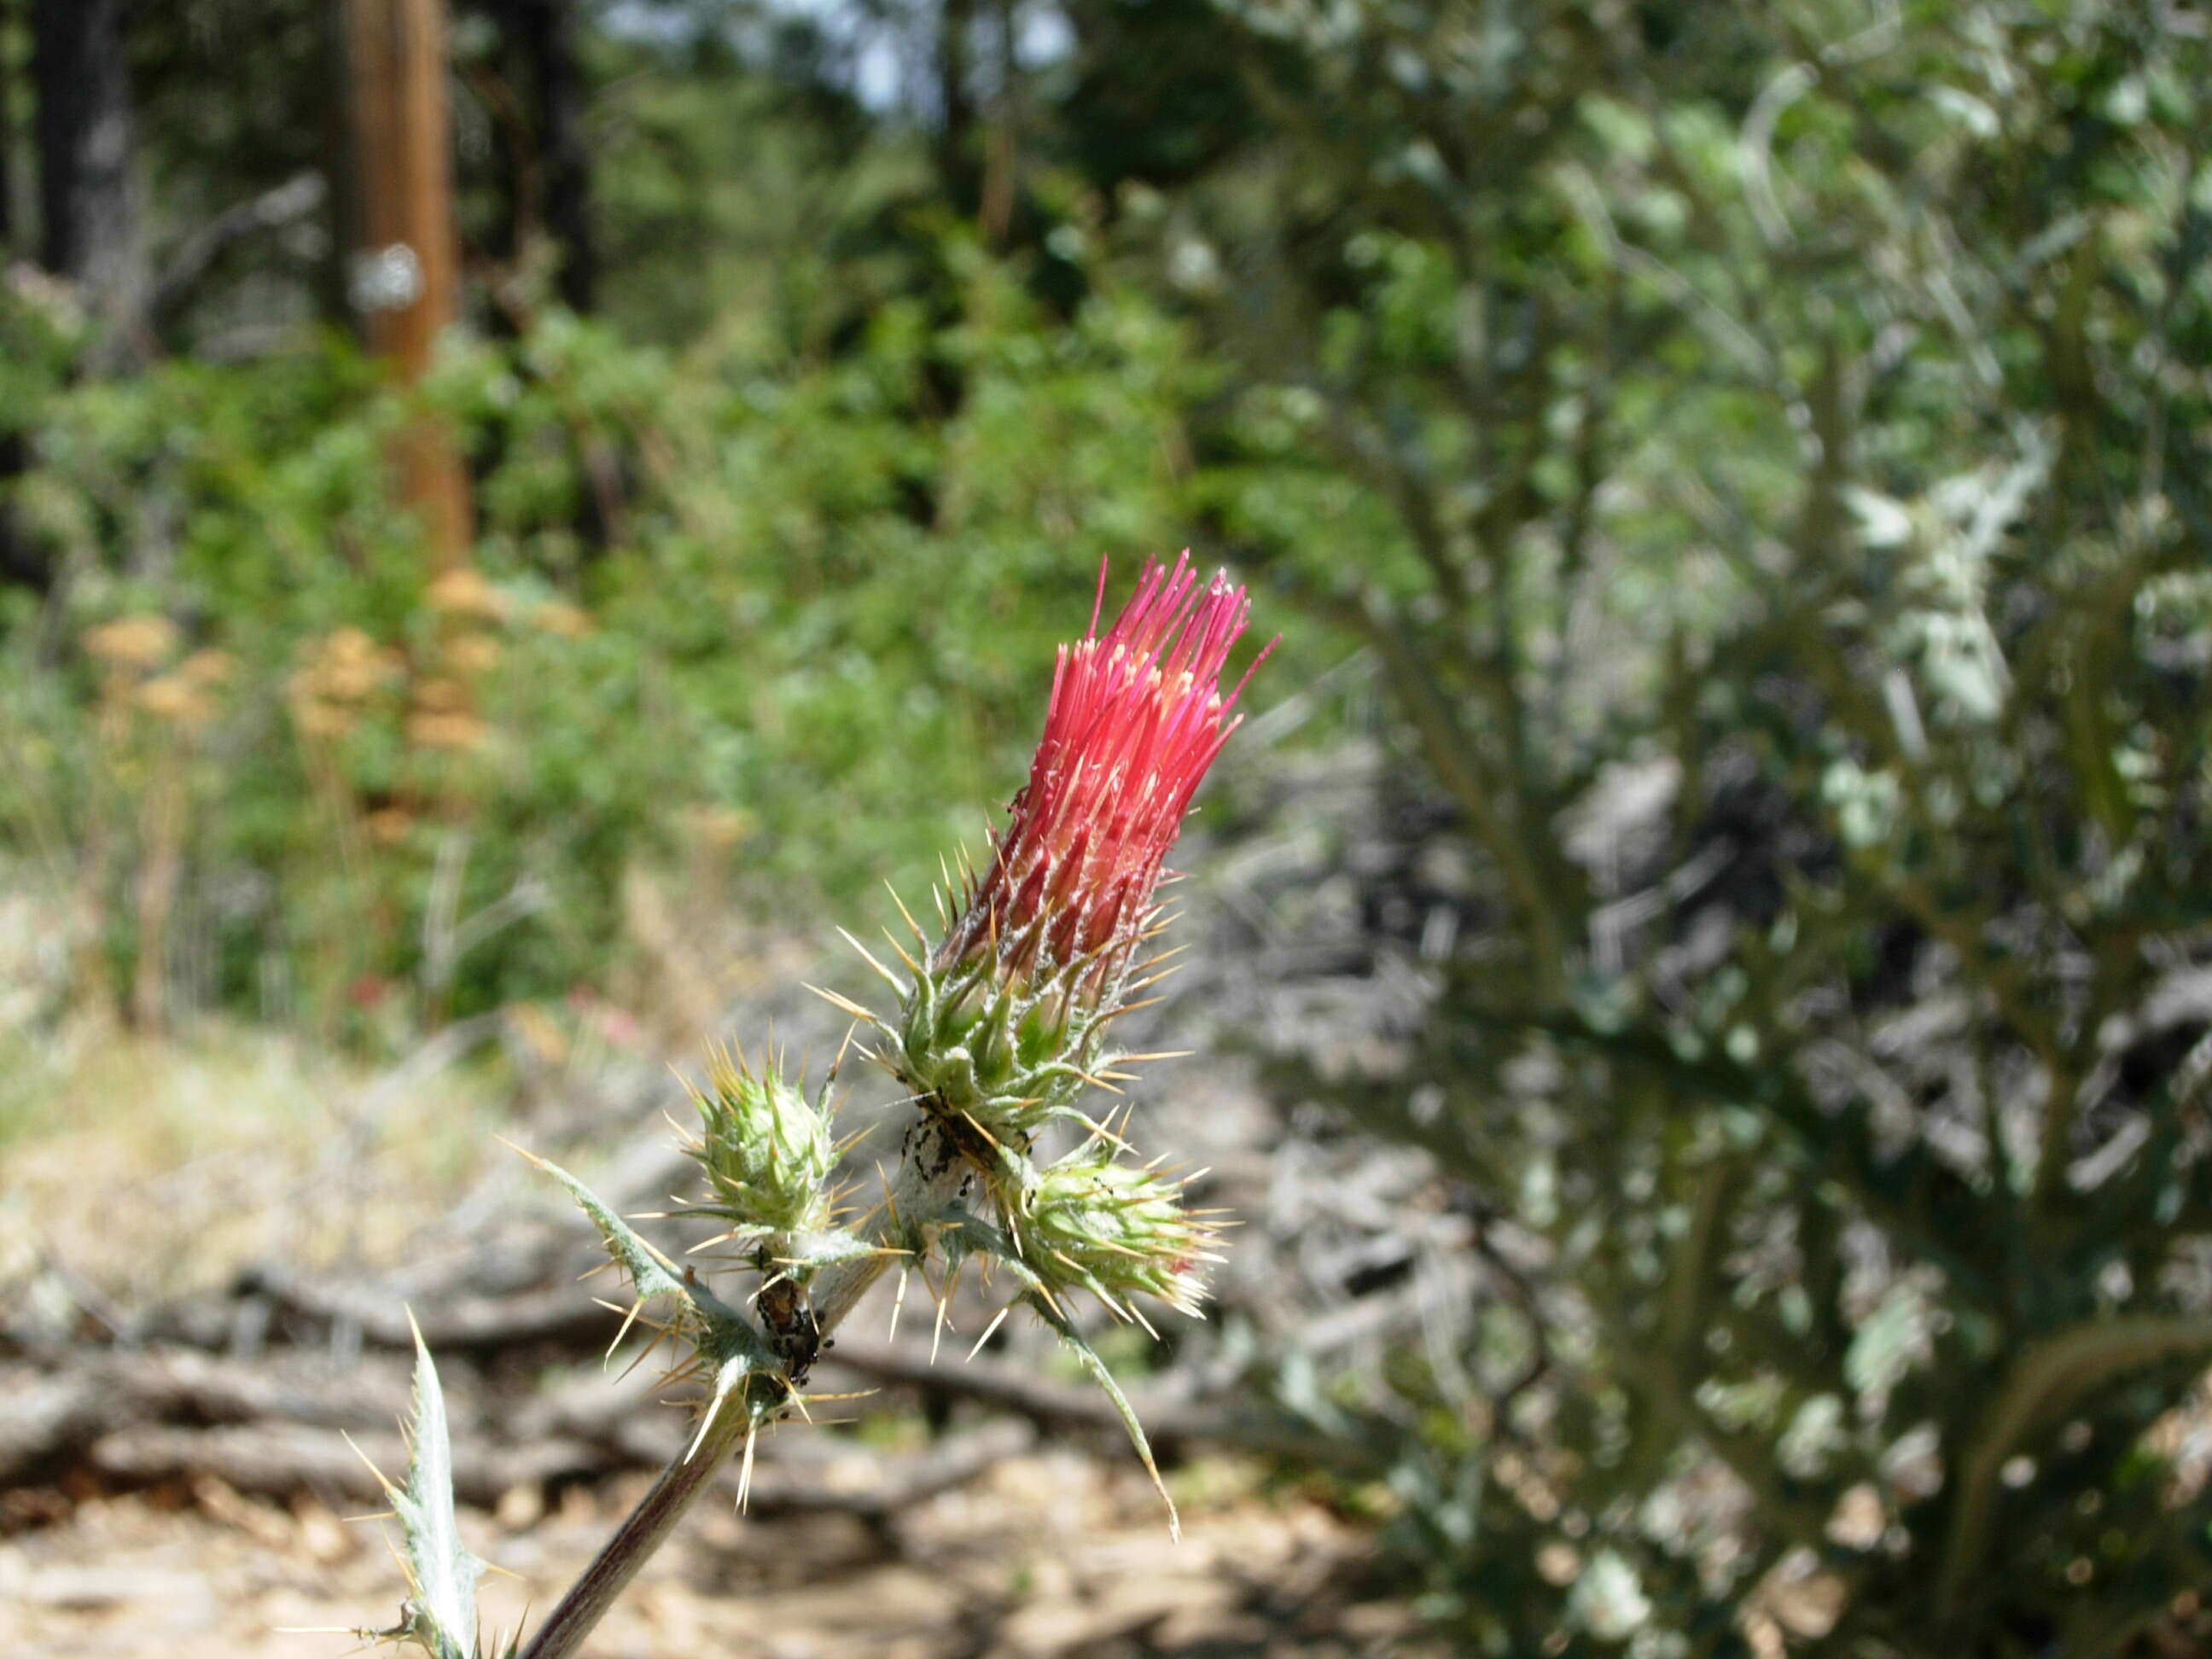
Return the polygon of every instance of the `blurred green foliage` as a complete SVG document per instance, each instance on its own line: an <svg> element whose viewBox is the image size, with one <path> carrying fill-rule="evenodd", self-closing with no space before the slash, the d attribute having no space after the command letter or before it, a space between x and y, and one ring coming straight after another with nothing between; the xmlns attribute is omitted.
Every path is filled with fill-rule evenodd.
<svg viewBox="0 0 2212 1659"><path fill-rule="evenodd" d="M1169 234L1233 250L1213 337L1237 371L1208 490L1230 537L1367 644L1475 881L1411 896L1450 927L1405 1066L1356 1080L1286 1066L1282 1078L1427 1148L1463 1182L1489 1287L1464 1370L1409 1354L1395 1401L1304 1395L1334 1436L1371 1432L1434 1607L1475 1651L1733 1652L1800 1643L1849 1654L2201 1651L2208 1538L2184 1403L2211 1352L2209 1027L2201 1007L2212 735L2207 726L2212 215L2203 35L2166 33L2156 8L1801 7L1656 31L1651 11L1559 3L1513 8L1254 8L1309 46L1296 80L1268 82L1285 126L1267 175L1164 206Z"/></svg>
<svg viewBox="0 0 2212 1659"><path fill-rule="evenodd" d="M1087 611L1102 556L1122 566L1173 542L1178 412L1188 381L1177 327L1138 308L1103 302L1050 329L1004 270L967 255L961 319L933 330L913 305L885 307L855 350L815 361L714 343L680 359L556 311L520 337L453 351L416 401L444 419L477 469L478 556L468 580L430 582L410 526L389 501L385 443L409 412L347 345L331 339L235 368L170 359L127 380L86 380L25 399L39 458L13 494L22 527L59 553L66 603L19 611L3 648L14 778L4 825L18 853L47 859L100 922L99 951L129 982L150 863L181 860L211 957L206 997L250 1000L275 979L299 985L306 1012L337 1009L350 991L422 976L435 908L449 928L507 901L526 911L431 987L447 1013L599 982L629 863L690 858L740 876L755 902L803 885L848 897L886 878L915 889L1018 779L1054 642ZM6 301L14 333L65 337L53 297L29 290ZM957 410L933 407L933 368L965 381ZM159 617L169 633L151 644L103 627ZM441 856L461 860L456 892L431 894Z"/></svg>

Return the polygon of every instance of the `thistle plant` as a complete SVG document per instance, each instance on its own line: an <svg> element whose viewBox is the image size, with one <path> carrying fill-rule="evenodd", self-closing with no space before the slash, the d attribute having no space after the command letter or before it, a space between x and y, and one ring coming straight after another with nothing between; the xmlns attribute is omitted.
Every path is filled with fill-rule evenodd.
<svg viewBox="0 0 2212 1659"><path fill-rule="evenodd" d="M1042 735L1029 775L983 860L939 889L934 939L899 905L908 937L886 933L895 968L847 935L896 1000L882 1011L831 990L818 991L869 1034L864 1052L900 1082L909 1112L896 1170L864 1215L836 1186L836 1073L810 1097L776 1055L712 1054L685 1140L701 1181L678 1214L719 1221L731 1285L681 1268L563 1170L540 1163L586 1212L635 1298L627 1321L647 1320L678 1354L673 1373L699 1383L699 1420L687 1443L530 1640L504 1650L524 1659L566 1659L732 1455L742 1455L741 1504L760 1430L795 1411L828 1336L886 1270L900 1273L892 1322L917 1279L935 1302L938 1335L967 1266L1012 1292L976 1347L1018 1306L1057 1334L1111 1401L1178 1528L1141 1425L1079 1323L1079 1297L1151 1330L1145 1300L1198 1317L1218 1226L1185 1203L1181 1180L1136 1155L1118 1124L1086 1108L1092 1094L1116 1095L1147 1055L1121 1047L1119 1024L1166 971L1162 866L1201 780L1239 719L1222 679L1249 612L1246 593L1221 574L1202 584L1186 552L1171 568L1149 562L1129 602L1101 635L1105 568L1086 632L1059 652ZM450 1461L434 1366L420 1352L413 1467L394 1500L413 1594L386 1638L416 1644L436 1659L475 1659L474 1560L458 1545L444 1470Z"/></svg>

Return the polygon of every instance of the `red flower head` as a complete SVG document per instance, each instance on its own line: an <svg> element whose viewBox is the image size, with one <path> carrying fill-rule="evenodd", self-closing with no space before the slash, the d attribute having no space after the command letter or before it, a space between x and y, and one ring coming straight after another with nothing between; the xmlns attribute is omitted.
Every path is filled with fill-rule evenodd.
<svg viewBox="0 0 2212 1659"><path fill-rule="evenodd" d="M1201 589L1187 550L1170 569L1149 560L1134 593L1103 638L1097 631L1107 573L1103 561L1091 623L1082 639L1060 648L1042 737L1026 785L1010 805L1011 823L996 838L992 859L937 956L944 967L994 943L1004 969L1018 975L1113 957L1145 931L1162 865L1204 775L1237 722L1233 706L1270 641L1226 696L1218 684L1232 647L1245 628L1250 606L1245 591L1219 572Z"/></svg>
<svg viewBox="0 0 2212 1659"><path fill-rule="evenodd" d="M877 1055L936 1116L967 1121L1008 1161L1007 1178L1025 1194L1035 1174L1018 1161L1041 1127L1061 1118L1086 1121L1074 1103L1085 1088L1120 1076L1108 1028L1128 1006L1133 947L1152 930L1161 866L1202 778L1233 727L1242 682L1224 695L1219 678L1249 614L1246 592L1219 574L1202 587L1186 552L1170 570L1149 561L1133 596L1103 637L1097 630L1106 573L1087 632L1060 651L1045 724L1028 781L941 943L918 962L899 947L909 980L869 959L903 999L895 1025L849 1002L841 1005L883 1030L890 1040Z"/></svg>

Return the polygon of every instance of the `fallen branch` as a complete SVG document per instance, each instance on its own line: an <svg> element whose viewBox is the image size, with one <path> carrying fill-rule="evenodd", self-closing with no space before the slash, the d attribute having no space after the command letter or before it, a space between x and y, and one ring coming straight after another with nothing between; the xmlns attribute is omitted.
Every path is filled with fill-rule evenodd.
<svg viewBox="0 0 2212 1659"><path fill-rule="evenodd" d="M1121 1433L1121 1418L1095 1391L983 1359L932 1361L925 1346L842 1335L823 1363L866 1377L940 1396L985 1404L1045 1426L1079 1425ZM1176 1392L1133 1389L1130 1399L1154 1440L1166 1443L1239 1438L1240 1430L1235 1414L1221 1405L1194 1401Z"/></svg>

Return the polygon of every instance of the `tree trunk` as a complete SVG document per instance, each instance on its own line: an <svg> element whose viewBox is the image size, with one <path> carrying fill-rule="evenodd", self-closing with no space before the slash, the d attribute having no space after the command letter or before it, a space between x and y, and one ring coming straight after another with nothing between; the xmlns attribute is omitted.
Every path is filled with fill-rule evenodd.
<svg viewBox="0 0 2212 1659"><path fill-rule="evenodd" d="M15 91L13 75L3 56L0 56L0 270L15 256L18 226L15 211ZM0 40L12 31L16 9L11 0L0 0Z"/></svg>
<svg viewBox="0 0 2212 1659"><path fill-rule="evenodd" d="M42 228L41 264L77 284L92 314L108 325L117 343L135 343L149 278L133 153L135 137L125 43L125 0L33 0L33 67Z"/></svg>
<svg viewBox="0 0 2212 1659"><path fill-rule="evenodd" d="M22 586L44 594L52 586L52 571L49 554L24 538L6 495L7 485L28 466L28 453L21 434L0 410L0 585ZM28 229L17 214L16 136L17 85L11 67L0 60L0 272L15 259L27 254ZM15 0L0 0L0 33L12 31L21 10Z"/></svg>
<svg viewBox="0 0 2212 1659"><path fill-rule="evenodd" d="M371 349L391 359L405 385L418 380L432 361L437 337L458 314L458 254L453 211L444 0L340 0L351 185L347 194L349 300ZM465 563L471 532L466 477L442 428L423 420L401 434L395 451L403 498L423 518L435 568L443 571Z"/></svg>
<svg viewBox="0 0 2212 1659"><path fill-rule="evenodd" d="M538 118L545 228L560 255L557 289L564 303L579 313L590 312L595 301L598 266L588 151L584 127L587 88L579 58L575 0L519 0L518 7Z"/></svg>
<svg viewBox="0 0 2212 1659"><path fill-rule="evenodd" d="M941 126L939 137L939 167L944 186L957 211L964 217L977 210L981 172L975 152L975 106L971 84L971 52L975 16L975 0L940 0L936 62Z"/></svg>
<svg viewBox="0 0 2212 1659"><path fill-rule="evenodd" d="M988 245L1001 250L1007 245L1012 226L1018 188L1019 130L1017 0L996 0L994 17L996 52L996 78L979 204L979 221Z"/></svg>

